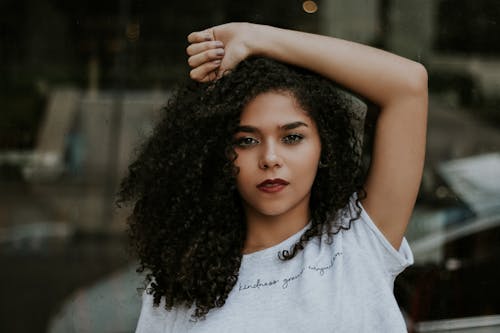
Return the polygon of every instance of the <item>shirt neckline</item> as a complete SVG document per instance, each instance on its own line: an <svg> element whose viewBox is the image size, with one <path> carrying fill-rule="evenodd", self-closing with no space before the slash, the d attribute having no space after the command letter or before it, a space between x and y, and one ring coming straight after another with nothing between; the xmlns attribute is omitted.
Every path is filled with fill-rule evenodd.
<svg viewBox="0 0 500 333"><path fill-rule="evenodd" d="M242 254L242 261L251 260L255 260L267 258L271 256L277 256L277 251L288 250L291 245L294 244L311 225L312 223L310 220L307 225L297 232L281 242L277 244L267 248L260 250L247 254Z"/></svg>

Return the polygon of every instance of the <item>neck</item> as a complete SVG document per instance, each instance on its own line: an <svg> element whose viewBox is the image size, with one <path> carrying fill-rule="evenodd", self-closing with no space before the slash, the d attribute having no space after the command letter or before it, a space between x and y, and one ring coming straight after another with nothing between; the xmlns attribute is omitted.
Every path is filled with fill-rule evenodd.
<svg viewBox="0 0 500 333"><path fill-rule="evenodd" d="M281 215L265 215L245 207L247 228L247 234L243 254L246 254L265 249L280 243L293 235L305 227L310 219L310 214L308 204L308 200L306 205L300 205Z"/></svg>

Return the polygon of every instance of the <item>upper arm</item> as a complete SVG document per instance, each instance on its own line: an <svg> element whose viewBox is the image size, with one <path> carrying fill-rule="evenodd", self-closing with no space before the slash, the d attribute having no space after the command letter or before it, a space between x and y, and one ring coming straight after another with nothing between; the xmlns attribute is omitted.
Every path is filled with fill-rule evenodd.
<svg viewBox="0 0 500 333"><path fill-rule="evenodd" d="M367 193L367 197L361 201L365 209L379 229L393 246L397 249L399 248L412 213L418 192L422 174L425 156L428 98L427 93L427 74L423 66L406 94L399 96L382 108L376 124L372 160L364 187Z"/></svg>

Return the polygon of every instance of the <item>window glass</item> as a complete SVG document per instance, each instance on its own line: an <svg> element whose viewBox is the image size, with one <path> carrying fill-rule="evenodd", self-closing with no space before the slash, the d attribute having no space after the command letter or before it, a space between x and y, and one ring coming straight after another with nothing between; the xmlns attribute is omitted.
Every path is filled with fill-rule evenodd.
<svg viewBox="0 0 500 333"><path fill-rule="evenodd" d="M0 4L0 213L0 332L67 331L116 332L133 331L139 315L140 299L137 289L143 277L135 272L136 260L127 250L126 221L128 208L118 209L114 202L119 183L138 148L151 132L163 106L177 84L189 81L185 37L192 31L231 21L247 21L339 37L379 47L422 63L428 69L430 95L426 161L421 187L407 235L416 262L396 279L395 293L410 330L416 332L444 331L452 327L473 331L480 326L500 329L500 264L500 113L498 109L500 86L500 2L492 0L470 1L429 0L271 1L267 0L163 1L118 0L114 1L4 0ZM368 162L377 109L369 106L365 126L365 155Z"/></svg>

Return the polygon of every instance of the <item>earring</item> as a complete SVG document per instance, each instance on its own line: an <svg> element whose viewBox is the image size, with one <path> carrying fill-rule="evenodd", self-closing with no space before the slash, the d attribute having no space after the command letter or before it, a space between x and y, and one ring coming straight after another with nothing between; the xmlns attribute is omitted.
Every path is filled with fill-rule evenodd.
<svg viewBox="0 0 500 333"><path fill-rule="evenodd" d="M328 167L328 164L323 162L323 161L320 160L318 166L318 168L324 168Z"/></svg>

